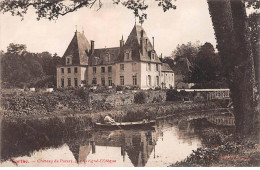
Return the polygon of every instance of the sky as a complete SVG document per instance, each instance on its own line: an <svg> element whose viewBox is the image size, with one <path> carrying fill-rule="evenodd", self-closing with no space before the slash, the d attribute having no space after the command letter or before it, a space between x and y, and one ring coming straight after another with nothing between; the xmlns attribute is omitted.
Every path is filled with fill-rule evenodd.
<svg viewBox="0 0 260 170"><path fill-rule="evenodd" d="M95 48L114 47L119 47L119 41L123 35L125 42L135 23L135 18L133 12L121 5L114 5L107 0L103 0L104 5L101 9L97 11L97 6L90 8L82 8L75 12L59 17L57 21L45 19L37 20L33 9L29 10L22 21L20 17L16 16L12 16L8 13L0 14L0 50L6 51L7 46L11 43L26 44L28 52L40 52L47 51L53 54L56 53L62 57L74 34L77 26L77 30L84 33L88 40L95 40ZM163 56L169 56L176 48L178 44L186 43L190 41L194 43L198 41L203 44L209 42L216 46L215 38L211 20L208 9L207 0L178 0L173 3L177 5L177 9L164 12L162 8L157 6L154 0L149 0L149 7L147 10L148 17L142 25L150 39L155 36L155 49L158 54L163 54Z"/></svg>

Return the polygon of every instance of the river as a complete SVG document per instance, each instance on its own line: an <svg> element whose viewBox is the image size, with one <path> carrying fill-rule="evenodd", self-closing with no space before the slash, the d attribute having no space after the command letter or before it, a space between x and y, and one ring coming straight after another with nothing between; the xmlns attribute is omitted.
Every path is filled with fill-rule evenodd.
<svg viewBox="0 0 260 170"><path fill-rule="evenodd" d="M176 119L173 117L157 120L155 128L151 129L116 130L112 131L108 130L98 130L92 129L88 130L72 131L64 130L64 128L54 124L47 127L20 122L13 125L12 123L4 122L1 129L1 166L95 166L125 166L129 167L134 166L139 167L148 166L146 167L157 166L168 166L178 161L184 160L188 156L195 150L203 145L203 139L201 136L201 130L205 128L212 127L217 127L211 123L214 117L205 115L203 116L191 116L180 119ZM228 125L224 128L232 129L233 126ZM220 119L221 114L217 114L216 119ZM219 126L218 128L223 128Z"/></svg>

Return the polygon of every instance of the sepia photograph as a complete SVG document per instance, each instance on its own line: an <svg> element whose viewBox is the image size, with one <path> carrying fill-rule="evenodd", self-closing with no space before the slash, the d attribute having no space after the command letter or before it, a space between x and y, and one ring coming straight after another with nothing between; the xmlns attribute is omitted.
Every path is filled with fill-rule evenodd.
<svg viewBox="0 0 260 170"><path fill-rule="evenodd" d="M179 167L260 167L260 0L254 0L0 0L0 167Z"/></svg>

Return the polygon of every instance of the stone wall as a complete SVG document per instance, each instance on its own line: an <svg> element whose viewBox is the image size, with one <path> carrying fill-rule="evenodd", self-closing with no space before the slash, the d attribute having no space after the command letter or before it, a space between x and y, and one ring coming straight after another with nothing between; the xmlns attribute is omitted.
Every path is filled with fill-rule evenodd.
<svg viewBox="0 0 260 170"><path fill-rule="evenodd" d="M111 105L112 106L118 106L129 105L134 104L134 100L135 94L142 92L145 94L146 98L145 103L161 103L166 101L166 92L164 91L152 91L148 90L150 91L135 91L121 92L110 94L104 94L101 93L97 94L90 94L89 97L89 102L92 103L95 101L103 101L103 102Z"/></svg>

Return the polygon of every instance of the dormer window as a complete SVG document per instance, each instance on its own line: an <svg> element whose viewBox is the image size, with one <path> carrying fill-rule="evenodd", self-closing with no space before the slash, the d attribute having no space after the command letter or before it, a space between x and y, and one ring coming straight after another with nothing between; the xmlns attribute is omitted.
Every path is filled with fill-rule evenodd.
<svg viewBox="0 0 260 170"><path fill-rule="evenodd" d="M152 51L151 56L152 60L156 59L155 58L155 53L153 52Z"/></svg>
<svg viewBox="0 0 260 170"><path fill-rule="evenodd" d="M106 62L110 62L110 54L106 54L105 59Z"/></svg>
<svg viewBox="0 0 260 170"><path fill-rule="evenodd" d="M127 61L129 58L129 52L125 52L127 53L125 54L126 56Z"/></svg>
<svg viewBox="0 0 260 170"><path fill-rule="evenodd" d="M67 56L66 59L66 65L71 65L72 63L72 57L71 56Z"/></svg>
<svg viewBox="0 0 260 170"><path fill-rule="evenodd" d="M125 60L131 60L131 50L126 50L125 54L124 55Z"/></svg>

